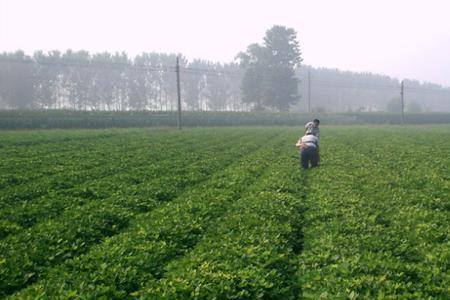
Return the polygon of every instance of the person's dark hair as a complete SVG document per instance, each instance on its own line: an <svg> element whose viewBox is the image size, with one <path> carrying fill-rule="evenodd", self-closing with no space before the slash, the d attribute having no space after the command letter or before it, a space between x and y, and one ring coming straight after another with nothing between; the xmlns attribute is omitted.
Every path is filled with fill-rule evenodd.
<svg viewBox="0 0 450 300"><path fill-rule="evenodd" d="M320 124L320 120L318 119L314 119L313 122L319 124Z"/></svg>

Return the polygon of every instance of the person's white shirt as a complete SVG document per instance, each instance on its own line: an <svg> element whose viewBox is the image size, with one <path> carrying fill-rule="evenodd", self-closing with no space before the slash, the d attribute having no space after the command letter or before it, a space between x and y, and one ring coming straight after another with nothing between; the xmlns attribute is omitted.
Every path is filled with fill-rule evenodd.
<svg viewBox="0 0 450 300"><path fill-rule="evenodd" d="M315 135L311 134L310 134L303 136L301 139L301 143L304 144L309 147L317 147L318 143L318 139Z"/></svg>
<svg viewBox="0 0 450 300"><path fill-rule="evenodd" d="M300 138L296 145L299 146L303 145L302 144L308 147L317 147L318 145L318 138L312 134L307 134Z"/></svg>

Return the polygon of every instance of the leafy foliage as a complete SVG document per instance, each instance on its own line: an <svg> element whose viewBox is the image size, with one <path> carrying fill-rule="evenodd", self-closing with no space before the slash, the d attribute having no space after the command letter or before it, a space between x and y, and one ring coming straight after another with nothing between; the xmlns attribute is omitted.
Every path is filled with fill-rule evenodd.
<svg viewBox="0 0 450 300"><path fill-rule="evenodd" d="M322 166L306 171L301 169L293 144L301 133L301 128L224 128L175 130L122 129L108 130L38 131L32 132L10 131L1 132L0 156L7 158L1 161L0 224L0 296L12 299L342 299L413 299L446 298L450 292L449 213L449 129L447 125L430 127L323 127L321 145Z"/></svg>
<svg viewBox="0 0 450 300"><path fill-rule="evenodd" d="M259 111L263 110L265 107L274 108L280 111L289 111L290 106L299 101L298 88L298 82L296 77L295 70L300 65L301 59L301 55L295 30L281 26L274 26L266 32L263 45L255 44L248 45L247 51L238 55L241 65L245 70L241 87L242 91L243 101L254 105L254 110Z"/></svg>
<svg viewBox="0 0 450 300"><path fill-rule="evenodd" d="M306 238L303 251L300 255L298 277L304 298L311 299L325 298L330 299L342 298L385 299L445 299L449 296L450 231L449 196L450 132L448 127L434 128L352 128L344 130L330 130L323 134L321 152L324 163L323 167L308 175L310 190L305 204L308 208L305 218L304 234Z"/></svg>

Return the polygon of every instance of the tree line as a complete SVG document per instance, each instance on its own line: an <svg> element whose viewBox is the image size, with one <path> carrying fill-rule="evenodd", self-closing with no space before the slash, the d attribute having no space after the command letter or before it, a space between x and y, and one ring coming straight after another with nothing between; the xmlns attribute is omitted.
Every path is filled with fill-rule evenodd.
<svg viewBox="0 0 450 300"><path fill-rule="evenodd" d="M308 111L308 94L310 94L311 102L311 111L316 112L387 112L400 113L401 109L401 80L387 76L369 73L361 73L325 68L314 68L310 66L304 65L295 72L300 80L299 87L302 97L301 101L290 110L304 112ZM424 83L414 80L404 79L404 91L405 111L413 113L426 112L450 112L450 88L431 83Z"/></svg>
<svg viewBox="0 0 450 300"><path fill-rule="evenodd" d="M175 61L179 57L180 66L182 109L193 111L276 111L309 112L349 112L384 111L399 112L401 108L400 83L398 79L376 74L351 72L301 65L302 60L300 47L295 30L281 26L274 26L266 32L262 42L249 45L245 51L238 53L234 62L222 64L200 59L189 61L182 54L144 53L131 58L125 53L90 53L86 51L36 51L32 56L20 51L0 54L0 109L56 109L122 111L132 110L169 111L177 109L177 91ZM405 109L410 112L431 111L450 111L450 89L436 84L405 80Z"/></svg>
<svg viewBox="0 0 450 300"><path fill-rule="evenodd" d="M184 108L188 110L236 110L244 108L238 107L240 79L237 75L242 71L236 63L225 64L213 63L203 60L195 60L189 63L183 55L156 53L144 53L133 58L128 57L126 53L99 53L91 54L86 51L74 51L69 50L65 52L53 51L46 53L39 51L30 56L21 51L0 54L0 107L18 109L63 109L88 110L176 110L176 83L175 62L178 55L183 74L181 81Z"/></svg>

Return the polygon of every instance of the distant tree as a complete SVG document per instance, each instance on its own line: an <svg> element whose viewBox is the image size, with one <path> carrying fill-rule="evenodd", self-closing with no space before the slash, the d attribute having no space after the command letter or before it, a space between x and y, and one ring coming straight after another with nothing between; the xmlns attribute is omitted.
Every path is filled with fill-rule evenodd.
<svg viewBox="0 0 450 300"><path fill-rule="evenodd" d="M296 53L300 56L293 32L278 25L268 31L263 43L250 45L245 53L240 53L235 63L222 65L203 60L195 60L189 64L181 55L181 95L183 109L230 110L284 110L306 112L309 106L303 101L295 103L299 93L306 99L311 87L311 109L330 112L351 111L387 111L400 112L401 106L399 97L400 83L398 79L376 74L353 72L299 65ZM74 52L69 50L64 53L36 51L32 58L21 51L0 54L0 109L65 109L126 110L130 109L175 110L177 105L175 62L177 55L162 53L144 53L131 60L123 53L106 53L90 54L85 51ZM405 112L431 111L442 112L450 111L450 88L434 84L405 79ZM298 82L298 94L294 83L296 78L308 78L310 73L312 79ZM289 66L297 67L294 74Z"/></svg>
<svg viewBox="0 0 450 300"><path fill-rule="evenodd" d="M74 52L68 49L62 56L62 62L68 64L63 73L64 79L64 88L66 91L68 101L72 109L77 110L86 110L90 103L90 99L92 99L93 85L96 69L92 66L90 53L86 51L82 51Z"/></svg>
<svg viewBox="0 0 450 300"><path fill-rule="evenodd" d="M147 107L147 103L148 99L147 94L147 72L145 68L146 59L141 56L137 56L134 60L133 65L127 69L129 105L131 109L136 110L145 110Z"/></svg>
<svg viewBox="0 0 450 300"><path fill-rule="evenodd" d="M115 100L115 109L120 110L127 110L129 106L128 89L128 85L127 70L130 66L131 63L126 52L116 53L112 56L112 68L110 69L113 85L113 97Z"/></svg>
<svg viewBox="0 0 450 300"><path fill-rule="evenodd" d="M385 76L368 73L360 73L323 68L313 68L307 65L304 65L296 71L299 78L312 78L309 84L308 79L302 80L299 84L299 91L303 99L308 99L308 90L311 86L311 107L320 106L326 108L327 112L358 111L386 111L388 102L393 98L398 96L400 91L400 82L396 79ZM297 111L306 112L308 108L306 101L301 101L291 109ZM408 99L412 93L408 91Z"/></svg>
<svg viewBox="0 0 450 300"><path fill-rule="evenodd" d="M0 109L2 109L9 108L8 97L8 70L10 67L9 68L8 55L6 53L0 54Z"/></svg>
<svg viewBox="0 0 450 300"><path fill-rule="evenodd" d="M326 109L325 108L321 106L316 106L318 107L312 107L311 110L313 113L325 113L326 111Z"/></svg>
<svg viewBox="0 0 450 300"><path fill-rule="evenodd" d="M400 97L394 97L387 103L387 107L386 107L388 112L394 112L396 113L401 112L401 108L402 106L401 101L402 101Z"/></svg>
<svg viewBox="0 0 450 300"><path fill-rule="evenodd" d="M90 104L93 109L111 109L114 98L113 92L114 88L114 82L113 75L115 71L114 69L114 65L112 65L112 55L107 52L99 53L92 56L92 61L93 67L96 71L92 83L91 99L89 99Z"/></svg>
<svg viewBox="0 0 450 300"><path fill-rule="evenodd" d="M406 106L405 108L407 112L415 113L419 113L423 111L422 107L421 106L417 101L413 100L409 101L408 101L405 106Z"/></svg>
<svg viewBox="0 0 450 300"><path fill-rule="evenodd" d="M183 88L184 96L184 100L189 110L198 110L201 106L201 96L206 86L206 76L203 70L207 68L209 64L205 61L196 59L187 65L187 69L190 72L184 72L181 77L181 83Z"/></svg>
<svg viewBox="0 0 450 300"><path fill-rule="evenodd" d="M227 77L228 85L228 108L233 111L237 111L241 105L241 89L240 89L243 76L242 70L236 63L224 64L224 70L228 73Z"/></svg>
<svg viewBox="0 0 450 300"><path fill-rule="evenodd" d="M299 101L298 86L298 80L295 74L295 69L298 68L301 62L301 54L295 31L296 30L277 25L268 30L265 35L263 45L255 44L250 45L245 53L238 54L238 58L241 66L245 69L244 77L242 83L242 94L243 102L254 104L256 110L261 110L266 107L282 111L288 111L291 105Z"/></svg>
<svg viewBox="0 0 450 300"><path fill-rule="evenodd" d="M161 54L159 57L159 65L158 67L162 69L159 73L160 86L159 103L159 110L175 110L177 106L177 88L176 73L171 70L166 68L175 66L177 55L179 58L179 64L182 69L187 65L187 60L182 55L170 54Z"/></svg>
<svg viewBox="0 0 450 300"><path fill-rule="evenodd" d="M229 89L230 84L228 78L227 73L225 73L224 68L221 64L214 64L211 68L213 72L209 73L207 76L207 83L209 102L209 108L216 111L225 110L227 107L228 103L227 103L229 95Z"/></svg>
<svg viewBox="0 0 450 300"><path fill-rule="evenodd" d="M35 106L45 109L54 108L58 101L58 94L60 82L60 70L61 68L59 64L61 59L61 53L58 51L52 51L46 54L42 51L36 51L33 56L33 58L36 63L34 69L34 92L35 96L34 98Z"/></svg>
<svg viewBox="0 0 450 300"><path fill-rule="evenodd" d="M254 105L257 111L263 110L263 92L264 88L263 81L265 74L268 72L267 67L267 60L265 57L267 54L265 48L257 44L248 45L247 52L238 54L238 58L240 61L240 66L245 69L241 85L242 97L242 102Z"/></svg>
<svg viewBox="0 0 450 300"><path fill-rule="evenodd" d="M35 65L31 58L22 51L17 51L14 53L0 55L0 97L4 103L3 105L9 108L24 109L30 109L35 107L34 99L34 87L36 78L34 72Z"/></svg>
<svg viewBox="0 0 450 300"><path fill-rule="evenodd" d="M143 110L156 109L157 102L161 94L161 77L158 69L160 65L160 55L156 53L143 53L135 57L129 80L130 80L129 93L129 100L133 109L139 109L138 107Z"/></svg>

